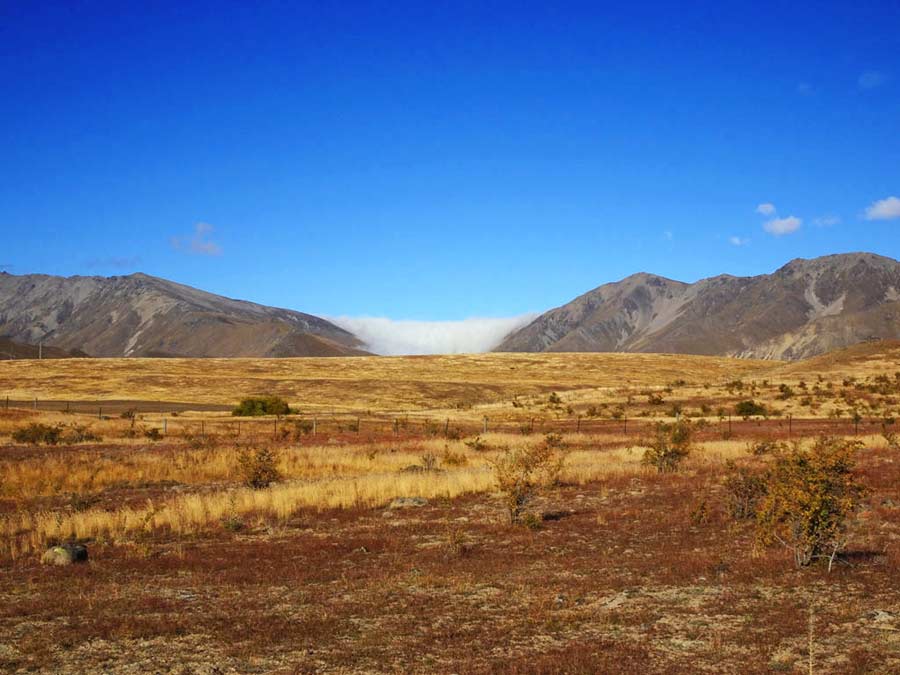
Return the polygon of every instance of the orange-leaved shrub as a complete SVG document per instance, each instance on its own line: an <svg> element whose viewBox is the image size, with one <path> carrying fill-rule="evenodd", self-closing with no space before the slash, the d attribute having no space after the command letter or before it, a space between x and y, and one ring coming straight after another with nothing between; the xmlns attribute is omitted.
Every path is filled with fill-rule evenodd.
<svg viewBox="0 0 900 675"><path fill-rule="evenodd" d="M767 493L757 508L757 542L762 545L781 544L790 550L798 567L809 566L815 559L826 559L830 570L838 553L847 546L847 522L858 506L866 491L854 473L854 455L862 443L840 438L820 437L809 450L796 445L786 452L777 456L766 480Z"/></svg>

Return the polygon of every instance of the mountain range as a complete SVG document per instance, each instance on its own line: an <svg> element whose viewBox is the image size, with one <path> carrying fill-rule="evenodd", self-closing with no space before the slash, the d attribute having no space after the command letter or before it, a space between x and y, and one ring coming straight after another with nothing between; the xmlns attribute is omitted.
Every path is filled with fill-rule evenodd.
<svg viewBox="0 0 900 675"><path fill-rule="evenodd" d="M504 338L494 351L521 352L648 352L701 354L788 360L801 359L869 340L900 338L900 261L869 253L848 253L812 259L795 259L772 274L749 277L722 275L687 284L644 272L601 286L543 314ZM328 320L308 314L230 299L145 274L105 277L0 274L0 341L7 345L4 358L32 355L35 345L42 342L48 356L88 355L102 357L269 357L367 355L365 342Z"/></svg>
<svg viewBox="0 0 900 675"><path fill-rule="evenodd" d="M601 286L560 307L547 312L505 338L495 351L534 352L546 351L569 352L578 351L682 353L793 360L801 359L868 340L900 337L900 261L864 252L793 260L772 274L749 277L717 276L690 284L644 273Z"/></svg>

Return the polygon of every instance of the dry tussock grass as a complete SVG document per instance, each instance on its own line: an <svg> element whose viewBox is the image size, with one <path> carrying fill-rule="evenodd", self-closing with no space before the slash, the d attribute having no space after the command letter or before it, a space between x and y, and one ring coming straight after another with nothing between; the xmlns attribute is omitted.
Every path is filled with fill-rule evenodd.
<svg viewBox="0 0 900 675"><path fill-rule="evenodd" d="M773 362L698 356L643 354L578 354L496 354L402 357L304 358L296 359L84 359L0 362L0 394L19 399L99 400L110 399L145 401L190 401L196 403L235 403L242 396L259 393L276 394L305 410L397 410L438 409L496 401L558 389L656 385L678 378L715 382L772 370Z"/></svg>
<svg viewBox="0 0 900 675"><path fill-rule="evenodd" d="M118 543L142 532L163 531L180 535L200 532L228 518L256 514L284 521L299 509L310 508L318 510L384 506L396 497L454 498L468 493L491 492L497 487L490 465L504 447L533 447L544 441L539 435L488 434L484 439L488 449L475 451L464 442L433 439L377 444L328 445L281 448L278 468L287 481L261 491L236 487L236 448L180 449L122 455L72 451L52 456L0 463L5 477L0 489L4 494L24 500L24 496L94 493L104 489L170 481L206 489L117 508L91 508L76 512L66 509L21 509L0 518L0 533L4 538L2 552L14 557L43 547L48 540L70 537L96 538ZM567 438L560 480L565 484L583 485L618 477L649 475L648 468L641 463L643 451L636 441L604 450L595 449L604 438L575 433ZM715 441L698 444L686 467L688 471L723 465L728 460L747 455L746 441ZM434 456L437 470L421 470L424 456Z"/></svg>

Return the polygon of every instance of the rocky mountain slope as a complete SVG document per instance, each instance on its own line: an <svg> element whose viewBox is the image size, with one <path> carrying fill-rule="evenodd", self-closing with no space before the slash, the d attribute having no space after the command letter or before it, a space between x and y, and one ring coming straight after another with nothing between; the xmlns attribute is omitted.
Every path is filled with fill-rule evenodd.
<svg viewBox="0 0 900 675"><path fill-rule="evenodd" d="M530 324L506 337L495 351L555 351L664 352L783 359L801 359L872 339L900 338L900 261L868 253L854 253L828 256L810 260L796 259L772 274L750 277L718 276L689 284L643 273L594 289L569 303L541 315Z"/></svg>
<svg viewBox="0 0 900 675"><path fill-rule="evenodd" d="M77 350L70 351L51 346L35 345L16 342L6 337L0 337L0 360L33 359L52 359L75 358L87 356L85 354Z"/></svg>
<svg viewBox="0 0 900 675"><path fill-rule="evenodd" d="M42 275L12 275L0 272L0 335L15 342L84 352L93 356L279 357L302 356L339 356L363 354L363 345L354 335L327 321L308 314L229 299L162 279L142 274L113 277L62 277Z"/></svg>

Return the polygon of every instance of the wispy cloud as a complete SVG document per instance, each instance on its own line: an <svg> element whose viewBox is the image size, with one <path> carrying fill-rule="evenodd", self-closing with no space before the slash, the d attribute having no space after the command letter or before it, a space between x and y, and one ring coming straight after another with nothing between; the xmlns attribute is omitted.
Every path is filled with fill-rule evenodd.
<svg viewBox="0 0 900 675"><path fill-rule="evenodd" d="M784 218L777 218L770 220L763 225L763 229L767 232L776 236L780 236L792 233L798 230L802 224L802 219L793 216L789 216Z"/></svg>
<svg viewBox="0 0 900 675"><path fill-rule="evenodd" d="M200 222L195 225L193 234L188 237L172 237L170 241L173 248L179 250L199 255L214 256L218 256L222 254L222 248L215 242L211 238L214 230L213 226L207 223Z"/></svg>
<svg viewBox="0 0 900 675"><path fill-rule="evenodd" d="M86 267L93 269L102 268L115 268L119 269L126 268L133 268L141 264L142 260L139 256L121 257L111 256L113 257L100 257L88 259L85 263Z"/></svg>
<svg viewBox="0 0 900 675"><path fill-rule="evenodd" d="M879 71L870 70L862 73L858 79L858 87L863 90L868 90L876 88L887 82L889 76Z"/></svg>
<svg viewBox="0 0 900 675"><path fill-rule="evenodd" d="M353 333L364 342L369 350L382 355L399 355L481 353L493 349L511 332L531 322L537 315L530 313L510 318L472 318L456 321L430 321L398 320L376 317L344 317L329 318L332 322Z"/></svg>
<svg viewBox="0 0 900 675"><path fill-rule="evenodd" d="M731 236L728 240L731 245L738 246L745 246L750 242L749 238L744 238L737 236Z"/></svg>
<svg viewBox="0 0 900 675"><path fill-rule="evenodd" d="M832 214L828 214L823 216L815 218L812 223L818 227L828 227L836 225L842 223L840 216Z"/></svg>
<svg viewBox="0 0 900 675"><path fill-rule="evenodd" d="M900 198L894 196L890 196L886 198L875 202L865 209L865 220L891 220L900 218Z"/></svg>
<svg viewBox="0 0 900 675"><path fill-rule="evenodd" d="M756 212L760 214L768 216L772 215L776 213L776 209L773 203L760 203L756 208Z"/></svg>

